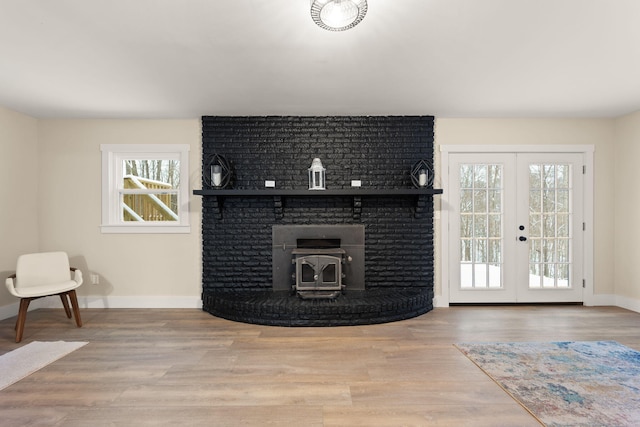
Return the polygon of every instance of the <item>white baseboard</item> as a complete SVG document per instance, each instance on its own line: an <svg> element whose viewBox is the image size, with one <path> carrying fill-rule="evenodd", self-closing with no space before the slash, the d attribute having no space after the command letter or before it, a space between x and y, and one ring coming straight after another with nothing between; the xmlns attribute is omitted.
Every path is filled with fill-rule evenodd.
<svg viewBox="0 0 640 427"><path fill-rule="evenodd" d="M640 313L640 300L632 298L621 296L616 296L616 306Z"/></svg>
<svg viewBox="0 0 640 427"><path fill-rule="evenodd" d="M83 308L193 308L202 309L202 302L200 297L184 296L142 296L120 297L83 296L78 298L80 307Z"/></svg>
<svg viewBox="0 0 640 427"><path fill-rule="evenodd" d="M616 296L612 294L598 294L596 295L585 296L584 303L585 306L616 306Z"/></svg>
<svg viewBox="0 0 640 427"><path fill-rule="evenodd" d="M17 302L7 305L0 307L0 320L6 319L12 317L17 316L19 309L19 300L16 300ZM41 308L47 307L47 304L45 303L46 299L39 299L31 302L29 306L28 311L32 311ZM61 309L62 305L59 298L56 298Z"/></svg>
<svg viewBox="0 0 640 427"><path fill-rule="evenodd" d="M144 296L122 297L78 296L78 302L81 309L84 308L185 308L202 309L202 302L200 297L184 296ZM62 303L58 297L50 297L32 301L29 307L29 311L35 310L41 308L62 308ZM19 308L19 302L0 307L0 320L12 317L17 316Z"/></svg>
<svg viewBox="0 0 640 427"><path fill-rule="evenodd" d="M119 297L79 296L79 304L81 308L185 308L202 309L202 302L199 296L141 296ZM626 297L607 294L608 295L595 295L585 302L585 306L616 306L640 313L640 300ZM39 308L62 308L59 298L44 298L31 302L29 311L35 310ZM0 307L0 321L17 315L20 303L16 302L11 304ZM436 295L433 300L433 307L449 307L449 302L440 296Z"/></svg>
<svg viewBox="0 0 640 427"><path fill-rule="evenodd" d="M19 307L19 303L14 303L12 304L11 304L0 307L0 320L6 319L17 315L18 313Z"/></svg>
<svg viewBox="0 0 640 427"><path fill-rule="evenodd" d="M435 295L433 299L433 304L434 308L449 307L449 303L446 299L441 296L437 295Z"/></svg>

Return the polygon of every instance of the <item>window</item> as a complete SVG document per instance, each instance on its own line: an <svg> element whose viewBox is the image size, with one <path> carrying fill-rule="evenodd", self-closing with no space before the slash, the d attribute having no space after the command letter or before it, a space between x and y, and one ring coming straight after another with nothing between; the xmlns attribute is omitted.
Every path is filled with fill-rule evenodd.
<svg viewBox="0 0 640 427"><path fill-rule="evenodd" d="M103 233L189 233L188 190L189 168L188 169L189 144L133 144L102 144L101 148L102 154L102 224L101 228Z"/></svg>

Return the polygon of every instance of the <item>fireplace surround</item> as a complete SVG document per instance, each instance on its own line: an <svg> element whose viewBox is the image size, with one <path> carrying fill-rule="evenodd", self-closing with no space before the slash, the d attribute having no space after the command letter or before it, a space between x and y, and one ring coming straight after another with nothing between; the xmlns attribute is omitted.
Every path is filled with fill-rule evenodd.
<svg viewBox="0 0 640 427"><path fill-rule="evenodd" d="M418 161L433 163L433 116L363 116L309 117L285 116L250 117L206 117L202 118L203 160L216 153L228 160L233 174L229 187L221 190L204 188L193 192L203 196L202 236L203 284L203 309L216 316L251 323L285 326L331 326L379 323L409 318L431 311L433 295L433 195L442 191L431 188L417 189L412 187L411 168ZM345 279L344 291L334 298L320 299L301 299L291 288L295 245L291 241L283 246L276 244L276 230L304 230L315 228L325 239L338 239L350 261L343 264ZM308 170L311 159L321 158L326 171L326 190L308 191ZM334 227L343 230L360 230L354 244L344 232L329 236L321 231ZM351 188L354 179L362 182L362 188ZM265 181L275 182L275 187L265 188ZM355 272L360 279L347 277ZM352 246L362 244L357 253Z"/></svg>
<svg viewBox="0 0 640 427"><path fill-rule="evenodd" d="M272 257L273 291L284 291L291 290L296 278L297 269L301 268L300 262L294 263L297 259L296 253L301 256L321 255L340 254L341 262L340 273L345 276L339 278L348 290L360 291L365 289L365 272L364 267L365 245L364 226L360 224L351 225L341 224L322 224L318 225L273 225L272 230ZM313 240L322 241L322 243L309 243ZM328 249L339 249L340 251L328 251Z"/></svg>

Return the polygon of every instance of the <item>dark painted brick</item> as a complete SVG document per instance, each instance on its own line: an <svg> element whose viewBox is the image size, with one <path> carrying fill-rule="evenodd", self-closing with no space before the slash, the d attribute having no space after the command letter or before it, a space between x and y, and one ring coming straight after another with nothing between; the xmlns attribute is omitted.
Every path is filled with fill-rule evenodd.
<svg viewBox="0 0 640 427"><path fill-rule="evenodd" d="M274 202L274 198L228 198L223 201L220 220L216 197L203 197L203 294L205 310L212 312L217 310L206 305L214 299L207 293L215 291L269 291L271 287L271 227L277 224L344 224L361 223L365 225L365 285L368 290L382 289L387 290L397 287L421 289L433 298L433 201L431 196L423 196L417 201L414 197L363 197L354 218L352 197L283 198ZM352 179L360 179L366 188L404 188L412 186L409 172L412 165L421 158L433 164L433 116L395 116L315 117L281 116L253 117L206 117L202 117L202 143L203 159L214 153L225 156L233 168L233 188L263 189L265 179L275 180L278 189L303 189L308 187L307 169L314 157L320 157L327 171L327 189L349 188ZM429 300L429 307L394 308L383 318L406 317L393 311L403 310L420 314L431 309ZM294 321L279 314L275 325ZM313 317L308 323L316 322L320 312L304 314ZM244 313L244 317L260 318L264 315ZM244 304L232 308L243 311ZM424 293L419 300L424 304ZM346 317L352 317L351 309Z"/></svg>

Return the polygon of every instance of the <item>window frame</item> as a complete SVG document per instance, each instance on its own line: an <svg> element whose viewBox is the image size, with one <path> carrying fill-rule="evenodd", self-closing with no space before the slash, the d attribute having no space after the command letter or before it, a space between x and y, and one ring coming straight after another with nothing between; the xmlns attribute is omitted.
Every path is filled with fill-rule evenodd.
<svg viewBox="0 0 640 427"><path fill-rule="evenodd" d="M176 233L190 233L189 208L189 156L190 146L186 144L100 144L102 160L102 210L101 233L155 233L159 234ZM123 175L123 160L178 160L180 164L180 184L177 190L136 190L124 189L122 183ZM178 221L155 221L149 222L123 221L121 211L120 196L126 193L153 194L175 192L178 198Z"/></svg>

